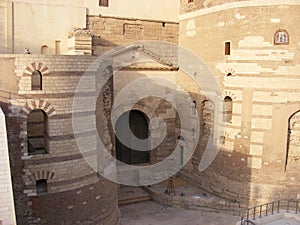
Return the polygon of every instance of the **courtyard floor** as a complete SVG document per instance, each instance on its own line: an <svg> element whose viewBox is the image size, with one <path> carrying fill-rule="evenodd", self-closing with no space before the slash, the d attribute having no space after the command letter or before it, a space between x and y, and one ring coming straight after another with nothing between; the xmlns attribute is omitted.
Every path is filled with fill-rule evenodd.
<svg viewBox="0 0 300 225"><path fill-rule="evenodd" d="M179 208L175 208L158 204L158 203L151 201L146 202L133 204L128 205L120 206L122 216L121 221L121 225L235 225L237 221L239 221L240 217L224 213L209 212L201 210L190 210Z"/></svg>

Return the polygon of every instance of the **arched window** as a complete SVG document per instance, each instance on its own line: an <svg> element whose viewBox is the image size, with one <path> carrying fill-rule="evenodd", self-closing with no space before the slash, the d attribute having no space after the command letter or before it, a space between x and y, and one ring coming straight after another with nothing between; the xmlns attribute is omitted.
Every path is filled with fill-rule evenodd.
<svg viewBox="0 0 300 225"><path fill-rule="evenodd" d="M177 139L179 140L180 155L179 160L180 165L183 165L184 163L184 144L185 140L183 136L179 135Z"/></svg>
<svg viewBox="0 0 300 225"><path fill-rule="evenodd" d="M47 45L43 45L41 48L41 54L46 55L50 52L48 52L49 50Z"/></svg>
<svg viewBox="0 0 300 225"><path fill-rule="evenodd" d="M41 72L36 70L37 71L32 72L31 81L31 90L42 90L42 76Z"/></svg>
<svg viewBox="0 0 300 225"><path fill-rule="evenodd" d="M31 111L27 118L27 132L28 150L28 154L30 155L43 154L47 153L48 139L48 120L47 116L45 112L39 109L34 109L36 110Z"/></svg>
<svg viewBox="0 0 300 225"><path fill-rule="evenodd" d="M224 122L226 122L231 123L232 121L232 101L231 97L227 96L224 99Z"/></svg>
<svg viewBox="0 0 300 225"><path fill-rule="evenodd" d="M277 45L288 45L289 43L289 36L287 31L283 29L278 29L280 30L277 30L274 36L274 44Z"/></svg>
<svg viewBox="0 0 300 225"><path fill-rule="evenodd" d="M196 115L197 105L196 101L194 100L192 103L192 114L195 115Z"/></svg>
<svg viewBox="0 0 300 225"><path fill-rule="evenodd" d="M113 74L113 67L110 65L106 67L105 70L104 74L106 78L110 78Z"/></svg>

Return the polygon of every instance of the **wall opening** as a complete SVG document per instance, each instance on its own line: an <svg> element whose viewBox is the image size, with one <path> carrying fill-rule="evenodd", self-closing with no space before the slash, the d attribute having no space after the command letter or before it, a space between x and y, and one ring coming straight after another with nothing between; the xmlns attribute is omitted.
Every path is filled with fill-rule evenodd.
<svg viewBox="0 0 300 225"><path fill-rule="evenodd" d="M195 115L196 115L197 107L197 102L194 100L192 103L192 114Z"/></svg>
<svg viewBox="0 0 300 225"><path fill-rule="evenodd" d="M41 154L45 154L47 153L48 143L48 119L46 114L43 110L37 109L35 109L30 112L27 118L27 134L28 150L28 154L31 155Z"/></svg>
<svg viewBox="0 0 300 225"><path fill-rule="evenodd" d="M55 53L56 55L60 55L61 53L61 41L57 40L55 42Z"/></svg>
<svg viewBox="0 0 300 225"><path fill-rule="evenodd" d="M42 76L41 72L36 70L37 71L33 71L32 73L31 80L31 90L42 90Z"/></svg>
<svg viewBox="0 0 300 225"><path fill-rule="evenodd" d="M41 54L46 55L50 54L49 53L49 49L47 45L43 45L41 48Z"/></svg>
<svg viewBox="0 0 300 225"><path fill-rule="evenodd" d="M229 42L225 42L225 55L230 55L231 49L231 43Z"/></svg>
<svg viewBox="0 0 300 225"><path fill-rule="evenodd" d="M182 167L184 163L184 149L185 141L184 137L180 135L179 137L178 135L179 145L180 150L180 154L179 161L181 162L179 162Z"/></svg>
<svg viewBox="0 0 300 225"><path fill-rule="evenodd" d="M300 111L295 112L297 113L292 114L288 121L287 143L286 153L285 168L285 172L290 165L296 165L300 160Z"/></svg>
<svg viewBox="0 0 300 225"><path fill-rule="evenodd" d="M36 183L36 192L38 195L42 194L46 194L48 192L47 181L46 179L39 179L41 180L37 180Z"/></svg>
<svg viewBox="0 0 300 225"><path fill-rule="evenodd" d="M138 110L132 110L124 113L119 117L117 121L115 126L116 136L116 158L120 161L127 164L136 164L149 163L150 155L150 151L147 150L150 149L150 142L145 140L149 137L149 126L148 121L144 114ZM127 146L120 140L126 139L129 144ZM137 141L136 138L144 140L142 143ZM144 151L139 151L134 149L141 149Z"/></svg>
<svg viewBox="0 0 300 225"><path fill-rule="evenodd" d="M109 1L108 3L109 0L99 0L99 6L106 7L110 6L109 5Z"/></svg>
<svg viewBox="0 0 300 225"><path fill-rule="evenodd" d="M231 123L232 121L232 107L233 105L232 98L228 96L227 95L224 99L224 115L223 113L224 122L226 122Z"/></svg>
<svg viewBox="0 0 300 225"><path fill-rule="evenodd" d="M280 29L276 31L274 35L274 44L277 45L288 45L289 43L289 35L287 31L283 29Z"/></svg>

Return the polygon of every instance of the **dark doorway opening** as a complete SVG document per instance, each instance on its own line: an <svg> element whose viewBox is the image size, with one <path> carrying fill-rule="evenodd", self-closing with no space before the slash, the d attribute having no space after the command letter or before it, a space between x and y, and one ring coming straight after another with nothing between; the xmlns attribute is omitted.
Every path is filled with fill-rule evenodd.
<svg viewBox="0 0 300 225"><path fill-rule="evenodd" d="M149 141L146 141L149 135L149 125L147 119L144 114L140 111L136 110L132 110L124 113L119 117L117 121L115 126L116 136L116 158L120 161L127 164L140 164L149 162L149 157L150 151L145 151L133 150L136 149L150 150L150 145ZM137 142L135 138L145 140L142 144ZM119 139L126 139L127 145L123 144ZM129 129L130 127L131 133L128 129L128 126L123 125L129 123Z"/></svg>

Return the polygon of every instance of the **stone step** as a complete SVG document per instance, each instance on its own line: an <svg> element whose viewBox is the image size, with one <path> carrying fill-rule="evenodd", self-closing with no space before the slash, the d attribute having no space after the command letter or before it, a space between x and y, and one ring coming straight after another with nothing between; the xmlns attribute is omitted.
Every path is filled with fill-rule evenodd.
<svg viewBox="0 0 300 225"><path fill-rule="evenodd" d="M153 199L148 195L146 196L142 196L126 199L120 199L118 202L119 206L122 205L126 205L136 203L145 202Z"/></svg>
<svg viewBox="0 0 300 225"><path fill-rule="evenodd" d="M122 186L120 186L118 196L118 201L119 205L124 205L142 202L148 201L152 199L148 193L141 187Z"/></svg>

